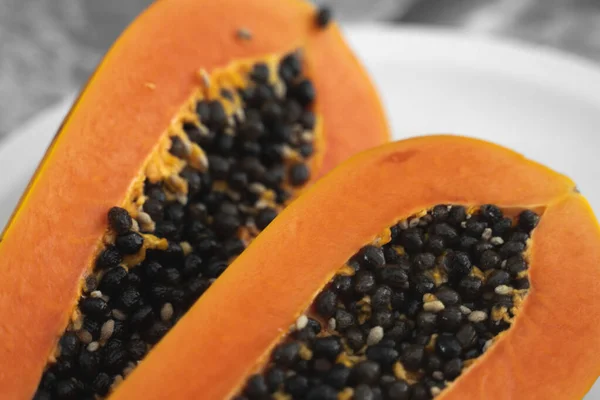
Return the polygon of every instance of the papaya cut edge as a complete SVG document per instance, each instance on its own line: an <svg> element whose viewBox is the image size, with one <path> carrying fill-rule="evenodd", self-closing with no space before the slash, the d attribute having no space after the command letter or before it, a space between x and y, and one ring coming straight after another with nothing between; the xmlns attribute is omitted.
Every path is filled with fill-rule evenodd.
<svg viewBox="0 0 600 400"><path fill-rule="evenodd" d="M0 239L0 266L5 275L0 296L0 312L5 322L0 325L4 344L0 349L0 386L2 395L19 397L32 394L44 364L48 360L81 292L83 280L102 243L107 228L106 212L110 207L121 204L140 188L143 168L170 132L164 132L198 86L197 68L203 68L210 74L239 60L260 60L302 48L308 74L317 89L316 112L320 119L322 135L317 138L311 183L332 166L359 150L384 142L389 138L388 126L376 92L364 69L348 48L335 23L322 32L314 26L315 7L302 1L289 1L284 4L275 0L257 2L176 0L155 3L134 22L109 51L66 117ZM253 32L253 40L241 42L234 34L241 27ZM362 101L361 111L348 116L338 110L357 104ZM346 79L354 82L344 87L342 97L338 87ZM31 328L31 320L38 321L36 329Z"/></svg>
<svg viewBox="0 0 600 400"><path fill-rule="evenodd" d="M505 148L475 139L446 135L415 138L382 146L359 154L337 167L280 214L231 266L113 395L111 399L181 397L226 398L239 392L245 378L262 368L269 353L287 332L288 327L308 308L321 289L358 249L376 239L381 230L404 218L437 204L478 205L492 203L508 210L531 208L544 212L532 239L530 273L531 289L513 326L498 337L494 345L440 395L441 399L463 398L465 393L493 399L516 398L525 393L531 398L546 398L560 394L567 398L576 398L586 392L598 375L599 366L595 356L600 350L600 327L595 322L600 312L590 299L590 292L597 293L600 279L600 229L586 200L575 192L575 185L570 179ZM567 318L574 305L583 318ZM560 247L560 241L572 237L582 239ZM575 273L565 275L563 265L572 265ZM550 305L551 296L557 296L562 300ZM493 175L496 185L484 184ZM159 379L170 384L155 384Z"/></svg>

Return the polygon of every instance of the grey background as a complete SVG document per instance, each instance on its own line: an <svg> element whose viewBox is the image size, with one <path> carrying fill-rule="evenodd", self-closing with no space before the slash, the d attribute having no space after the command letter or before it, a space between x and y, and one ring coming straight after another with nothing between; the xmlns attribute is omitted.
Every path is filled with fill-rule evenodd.
<svg viewBox="0 0 600 400"><path fill-rule="evenodd" d="M0 0L0 139L28 118L79 88L85 81L109 46L124 28L152 0ZM600 0L329 0L317 1L334 7L337 18L343 21L378 20L398 24L425 24L451 26L463 30L507 36L560 48L600 62Z"/></svg>

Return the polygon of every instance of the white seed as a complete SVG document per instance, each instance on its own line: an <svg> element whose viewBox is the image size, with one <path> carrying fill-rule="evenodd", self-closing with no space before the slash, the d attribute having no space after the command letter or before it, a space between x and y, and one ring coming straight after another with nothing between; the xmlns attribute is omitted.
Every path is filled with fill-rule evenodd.
<svg viewBox="0 0 600 400"><path fill-rule="evenodd" d="M505 268L507 264L507 260L503 260L501 263L501 268Z"/></svg>
<svg viewBox="0 0 600 400"><path fill-rule="evenodd" d="M132 373L136 366L136 364L132 362L129 362L127 368L126 366L123 370L123 376L126 377Z"/></svg>
<svg viewBox="0 0 600 400"><path fill-rule="evenodd" d="M94 298L101 298L103 295L101 291L97 290L90 292L90 296Z"/></svg>
<svg viewBox="0 0 600 400"><path fill-rule="evenodd" d="M490 228L485 228L481 236L483 240L487 240L491 239L492 235L492 229Z"/></svg>
<svg viewBox="0 0 600 400"><path fill-rule="evenodd" d="M335 318L330 318L328 321L328 329L331 331L335 331L336 329L336 322Z"/></svg>
<svg viewBox="0 0 600 400"><path fill-rule="evenodd" d="M300 315L296 321L295 326L297 330L301 330L307 326L308 322L308 317L305 315Z"/></svg>
<svg viewBox="0 0 600 400"><path fill-rule="evenodd" d="M487 341L486 342L483 347L483 352L487 351L492 345L493 344L493 340L491 339Z"/></svg>
<svg viewBox="0 0 600 400"><path fill-rule="evenodd" d="M430 389L431 395L435 397L441 393L441 389L439 387L435 387L435 386Z"/></svg>
<svg viewBox="0 0 600 400"><path fill-rule="evenodd" d="M382 327L380 326L376 326L370 329L367 339L367 344L368 346L372 346L377 344L382 340L384 335L384 331Z"/></svg>
<svg viewBox="0 0 600 400"><path fill-rule="evenodd" d="M184 256L186 256L190 254L193 250L193 249L190 243L186 241L180 242L180 243Z"/></svg>
<svg viewBox="0 0 600 400"><path fill-rule="evenodd" d="M174 312L173 307L171 303L165 303L161 309L160 314L162 320L166 322L167 321L169 321L172 317Z"/></svg>
<svg viewBox="0 0 600 400"><path fill-rule="evenodd" d="M132 219L132 226L131 230L134 231L139 231L139 225L136 219Z"/></svg>
<svg viewBox="0 0 600 400"><path fill-rule="evenodd" d="M124 380L122 376L120 375L116 375L114 378L113 382L111 386L111 390L114 391L119 384Z"/></svg>
<svg viewBox="0 0 600 400"><path fill-rule="evenodd" d="M92 341L94 342L89 343L87 347L87 350L90 352L94 352L99 349L99 343L96 341Z"/></svg>
<svg viewBox="0 0 600 400"><path fill-rule="evenodd" d="M504 241L501 237L495 236L490 239L490 243L497 246L501 245L505 242Z"/></svg>
<svg viewBox="0 0 600 400"><path fill-rule="evenodd" d="M399 222L398 227L399 225L399 228L403 230L408 229L408 221L406 220L402 220L404 221Z"/></svg>
<svg viewBox="0 0 600 400"><path fill-rule="evenodd" d="M112 335L114 331L115 324L115 320L109 319L102 325L101 330L100 341L102 342L106 342Z"/></svg>
<svg viewBox="0 0 600 400"><path fill-rule="evenodd" d="M138 214L137 220L141 225L145 225L152 224L153 222L149 214L146 213L142 211L141 210Z"/></svg>
<svg viewBox="0 0 600 400"><path fill-rule="evenodd" d="M254 182L256 183L251 183L248 187L251 192L257 194L261 194L268 189L263 185L264 184Z"/></svg>
<svg viewBox="0 0 600 400"><path fill-rule="evenodd" d="M100 298L106 302L108 303L110 299L111 298L107 295L102 295Z"/></svg>
<svg viewBox="0 0 600 400"><path fill-rule="evenodd" d="M210 77L208 73L205 69L201 69L199 72L202 82L206 89L210 87Z"/></svg>
<svg viewBox="0 0 600 400"><path fill-rule="evenodd" d="M496 294L503 295L509 295L513 293L513 288L509 286L505 285L498 285L494 290Z"/></svg>
<svg viewBox="0 0 600 400"><path fill-rule="evenodd" d="M87 344L92 342L93 338L90 332L86 330L81 330L77 332L77 335L82 342L82 343Z"/></svg>
<svg viewBox="0 0 600 400"><path fill-rule="evenodd" d="M412 228L413 228L419 225L420 219L421 218L414 218L409 221L409 227Z"/></svg>
<svg viewBox="0 0 600 400"><path fill-rule="evenodd" d="M432 377L435 379L439 380L443 380L444 378L444 376L442 372L440 371L435 371L432 373Z"/></svg>
<svg viewBox="0 0 600 400"><path fill-rule="evenodd" d="M466 228L467 224L466 221L462 221L461 223L461 227L464 228Z"/></svg>
<svg viewBox="0 0 600 400"><path fill-rule="evenodd" d="M466 315L470 314L473 311L467 307L463 305L462 305L459 307L461 312Z"/></svg>
<svg viewBox="0 0 600 400"><path fill-rule="evenodd" d="M471 312L468 317L469 321L476 323L485 321L487 318L487 313L483 311L476 310L476 311Z"/></svg>
<svg viewBox="0 0 600 400"><path fill-rule="evenodd" d="M112 312L112 316L116 319L122 321L126 320L127 317L125 313L118 309L113 309Z"/></svg>
<svg viewBox="0 0 600 400"><path fill-rule="evenodd" d="M433 312L435 313L441 311L445 308L444 304L441 301L437 300L436 300L424 303L423 308L426 311Z"/></svg>

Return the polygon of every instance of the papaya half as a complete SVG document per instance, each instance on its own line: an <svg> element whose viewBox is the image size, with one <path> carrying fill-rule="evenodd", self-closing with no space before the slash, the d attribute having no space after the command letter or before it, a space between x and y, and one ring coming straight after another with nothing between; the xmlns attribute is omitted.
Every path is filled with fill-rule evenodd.
<svg viewBox="0 0 600 400"><path fill-rule="evenodd" d="M344 41L329 11L299 0L172 0L156 2L133 22L106 55L68 115L5 230L0 245L0 338L0 399L91 399L105 396L125 378L244 249L292 199L324 173L354 153L387 141L388 129L379 99L366 73Z"/></svg>
<svg viewBox="0 0 600 400"><path fill-rule="evenodd" d="M600 228L589 205L568 178L507 149L479 140L448 136L430 136L384 145L357 155L333 170L281 213L233 263L110 398L116 399L319 399L581 399L600 373L600 309L596 300L600 291Z"/></svg>

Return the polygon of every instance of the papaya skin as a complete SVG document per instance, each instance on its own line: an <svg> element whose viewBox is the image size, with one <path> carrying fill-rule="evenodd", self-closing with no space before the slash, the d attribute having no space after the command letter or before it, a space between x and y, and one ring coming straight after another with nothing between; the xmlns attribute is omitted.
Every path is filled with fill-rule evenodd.
<svg viewBox="0 0 600 400"><path fill-rule="evenodd" d="M145 161L182 105L201 84L198 69L210 72L239 60L255 59L302 49L308 73L318 93L314 112L322 119L322 137L317 146L320 150L311 164L313 182L334 165L357 151L386 141L388 137L386 121L375 91L365 72L345 44L338 28L333 24L321 31L314 25L315 8L306 2L298 0L266 0L254 1L232 0L171 0L156 2L133 23L111 48L73 107L32 180L0 243L0 269L4 275L0 285L0 336L3 340L0 350L0 398L30 398L78 299L82 279L89 270L107 228L106 213L109 208L124 201ZM252 40L243 40L236 33L242 28L252 32Z"/></svg>
<svg viewBox="0 0 600 400"><path fill-rule="evenodd" d="M600 229L586 200L575 192L575 185L570 179L505 148L487 142L454 136L429 136L389 144L361 153L336 168L280 214L230 267L118 389L110 399L206 398L211 399L229 398L239 392L247 376L260 371L272 349L287 332L289 327L312 303L316 295L351 255L397 221L437 204L462 204L467 206L494 203L512 214L524 207L544 212L533 238L530 265L531 290L515 324L439 397L444 400L465 398L506 399L579 398L589 389L599 372L600 332L600 311L592 299L599 294L600 268Z"/></svg>

